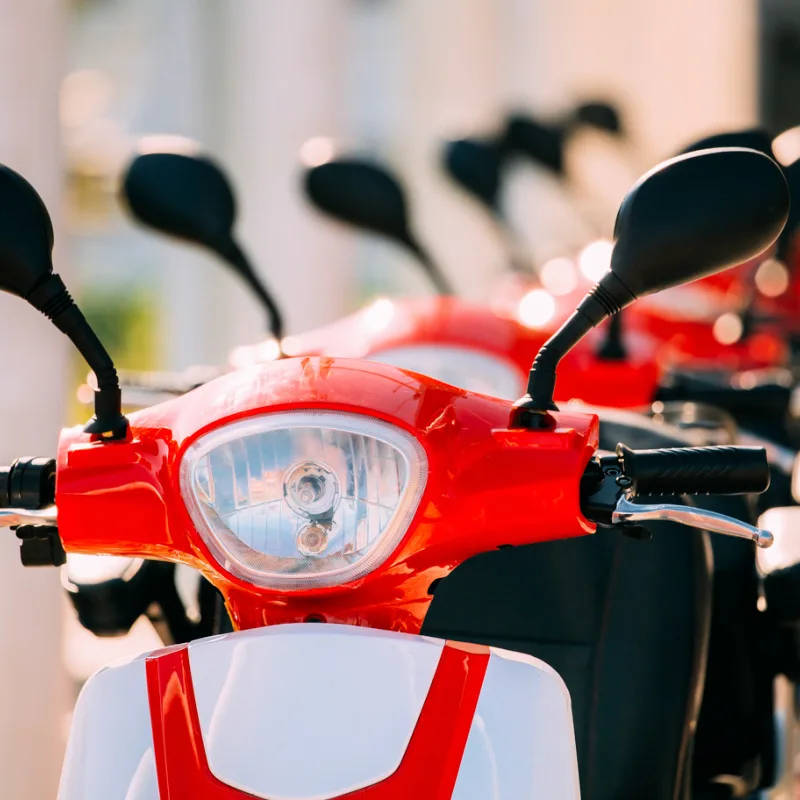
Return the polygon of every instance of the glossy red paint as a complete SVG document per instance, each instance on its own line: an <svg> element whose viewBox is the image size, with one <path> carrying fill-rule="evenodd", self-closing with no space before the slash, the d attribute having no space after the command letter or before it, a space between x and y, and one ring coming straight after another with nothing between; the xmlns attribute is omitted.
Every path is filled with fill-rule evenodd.
<svg viewBox="0 0 800 800"><path fill-rule="evenodd" d="M510 403L469 392L379 363L325 358L290 359L231 373L182 397L131 415L131 439L115 444L92 443L79 429L64 430L59 447L56 499L59 509L59 529L67 551L126 555L183 562L203 572L223 592L236 627L248 628L281 622L301 622L313 616L327 621L418 633L430 601L429 586L470 556L506 545L519 545L592 533L595 527L580 514L578 482L599 441L597 418L589 414L557 413L554 431L507 430ZM213 559L193 525L180 495L179 468L182 453L203 433L238 419L281 410L328 409L359 413L389 421L416 435L428 457L428 480L420 505L404 539L382 565L362 579L342 586L298 592L279 592L255 587L235 577Z"/></svg>
<svg viewBox="0 0 800 800"><path fill-rule="evenodd" d="M377 784L340 796L342 800L450 800L455 785L489 661L489 649L481 646L446 642L430 688L411 739L398 769L390 776ZM158 783L161 800L184 800L189 797L207 800L248 800L255 796L221 783L211 772L204 747L191 676L188 647L182 646L153 654L145 661Z"/></svg>
<svg viewBox="0 0 800 800"><path fill-rule="evenodd" d="M605 333L602 326L584 339L561 361L554 399L560 403L576 399L591 405L636 409L650 405L665 371L673 366L698 365L735 370L756 369L785 363L789 355L782 328L769 325L733 344L721 344L714 331L714 322L726 309L739 307L740 302L717 286L701 281L640 300L625 312L626 359L617 361L596 356ZM503 309L468 303L458 299L438 297L397 301L381 300L329 326L284 340L284 347L289 355L320 355L379 359L385 351L416 346L451 346L480 352L514 367L523 388L530 365L540 348L574 309L583 294L582 290L556 300L556 311L552 319L538 329L524 325L516 311L522 292L514 304L507 299ZM263 356L260 344L236 350L236 363L258 363ZM698 306L707 310L707 317L693 319L686 309L696 314Z"/></svg>
<svg viewBox="0 0 800 800"><path fill-rule="evenodd" d="M453 298L437 297L398 301L381 300L331 325L287 340L285 346L289 355L307 355L312 354L361 358L380 358L380 353L394 348L421 345L453 346L480 351L512 365L517 369L523 387L532 362L541 347L574 309L577 298L555 298L556 310L552 320L541 327L529 327L522 323L513 306L498 309ZM622 408L635 408L650 404L661 376L661 370L654 355L658 343L640 332L631 338L626 361L611 361L598 358L596 353L605 334L601 328L588 336L561 362L555 393L556 402L577 399L589 404ZM254 346L249 356L254 361L258 360L258 346Z"/></svg>
<svg viewBox="0 0 800 800"><path fill-rule="evenodd" d="M211 773L204 748L191 677L187 646L182 646L168 651L157 651L146 659L146 675L160 800L183 800L196 797L206 800L252 800L255 796L224 784Z"/></svg>
<svg viewBox="0 0 800 800"><path fill-rule="evenodd" d="M713 324L727 311L742 307L742 299L734 297L712 286L704 286L701 281L641 300L631 308L630 318L632 327L646 332L660 342L658 356L667 365L690 365L696 368L704 365L718 369L742 370L755 369L783 364L789 355L782 329L773 325L760 325L758 330L730 344L720 344ZM693 309L699 318L693 318L685 309Z"/></svg>

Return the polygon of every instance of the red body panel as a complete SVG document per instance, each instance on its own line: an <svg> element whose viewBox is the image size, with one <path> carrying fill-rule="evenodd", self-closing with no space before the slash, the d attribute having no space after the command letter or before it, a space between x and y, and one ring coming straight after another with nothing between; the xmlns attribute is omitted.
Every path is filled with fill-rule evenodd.
<svg viewBox="0 0 800 800"><path fill-rule="evenodd" d="M391 776L376 784L342 796L340 800L449 800L452 796L489 661L489 648L446 642L414 732L399 767ZM254 796L222 783L211 773L206 756L195 700L187 646L157 651L148 658L146 668L159 792L162 800L184 800L189 797L207 800L245 800Z"/></svg>
<svg viewBox="0 0 800 800"><path fill-rule="evenodd" d="M450 345L482 351L515 365L523 381L539 349L574 308L570 300L561 299L555 319L544 328L532 328L525 325L512 313L447 297L431 297L397 302L383 300L333 324L286 340L284 344L288 355L327 355L357 358L370 357L390 348L418 345ZM630 343L629 357L621 362L602 360L595 355L604 333L600 330L588 336L561 362L554 399L559 402L577 399L589 404L631 408L640 407L652 401L662 371L654 358L656 342L645 335L634 335ZM257 345L252 350L252 359L257 361Z"/></svg>
<svg viewBox="0 0 800 800"><path fill-rule="evenodd" d="M714 334L714 321L723 313L741 306L753 262L673 290L676 310L668 314L658 297L637 302L625 314L627 359L618 362L599 359L595 354L605 332L601 329L586 337L561 363L555 394L557 403L577 399L590 404L635 409L651 403L663 372L671 366L703 363L714 369L744 370L784 364L789 354L784 334L788 326L800 327L791 320L800 306L798 288L793 284L783 296L774 300L758 296L758 304L767 313L780 314L780 319L733 344L721 344ZM556 309L551 319L537 328L524 325L516 309L527 288L520 284L516 298L506 295L500 307L472 304L454 298L436 297L398 301L382 300L329 326L286 339L284 343L288 355L327 355L359 358L375 356L388 349L418 345L456 346L478 350L515 365L524 377L536 353L574 309L590 284L586 284L565 297L553 297ZM695 320L690 312L691 295L700 292L714 312L707 319ZM239 356L254 363L259 360L259 345L240 349Z"/></svg>
<svg viewBox="0 0 800 800"><path fill-rule="evenodd" d="M92 443L79 428L64 431L60 440L56 494L61 538L67 551L112 554L179 561L199 569L223 592L236 627L248 628L279 622L299 622L311 618L417 633L430 601L429 586L470 556L506 545L519 545L591 533L595 528L580 512L578 483L598 443L597 417L585 414L557 413L554 431L507 430L510 403L468 392L379 363L304 357L233 372L175 400L132 414L130 441L112 444ZM354 412L387 420L415 434L428 458L428 481L415 517L397 549L380 567L360 580L341 586L298 592L281 592L253 587L230 574L214 560L195 529L180 495L178 479L181 455L201 434L237 419L275 411L317 408Z"/></svg>

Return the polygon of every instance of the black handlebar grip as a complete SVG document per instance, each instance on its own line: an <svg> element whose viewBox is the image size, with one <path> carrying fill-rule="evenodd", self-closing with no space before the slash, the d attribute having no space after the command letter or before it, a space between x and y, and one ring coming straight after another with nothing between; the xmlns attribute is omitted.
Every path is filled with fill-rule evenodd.
<svg viewBox="0 0 800 800"><path fill-rule="evenodd" d="M633 450L619 443L616 451L625 477L630 480L633 493L639 495L720 494L738 494L761 493L768 488L770 480L769 467L765 448L755 447L718 446Z"/></svg>
<svg viewBox="0 0 800 800"><path fill-rule="evenodd" d="M18 459L10 466L0 466L0 508L18 508L34 510L52 505L55 501L55 486L56 464L54 459L25 457Z"/></svg>

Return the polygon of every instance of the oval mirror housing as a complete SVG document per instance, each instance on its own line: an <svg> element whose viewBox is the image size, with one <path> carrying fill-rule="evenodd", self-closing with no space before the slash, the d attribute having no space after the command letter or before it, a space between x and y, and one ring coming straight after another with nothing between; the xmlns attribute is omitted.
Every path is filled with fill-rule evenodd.
<svg viewBox="0 0 800 800"><path fill-rule="evenodd" d="M130 164L122 182L122 194L131 212L141 223L167 234L204 246L224 255L229 251L236 214L236 204L232 188L222 171L210 158L163 152L138 155Z"/></svg>
<svg viewBox="0 0 800 800"><path fill-rule="evenodd" d="M0 165L0 289L24 299L40 311L73 342L97 376L98 388L94 395L95 415L84 428L85 432L96 435L103 441L113 441L126 438L129 428L127 419L121 413L120 390L116 371L112 360L70 295L62 279L53 271L52 254L54 235L51 219L44 202L28 181L5 165Z"/></svg>
<svg viewBox="0 0 800 800"><path fill-rule="evenodd" d="M760 128L750 128L737 131L729 131L708 136L698 140L682 150L680 154L685 154L709 149L722 148L746 148L760 152L774 159L774 155L772 147L772 141L768 133Z"/></svg>
<svg viewBox="0 0 800 800"><path fill-rule="evenodd" d="M317 208L328 215L348 224L385 236L406 246L412 244L409 228L405 194L398 180L379 165L360 159L349 158L333 160L309 169L305 176L305 193Z"/></svg>
<svg viewBox="0 0 800 800"><path fill-rule="evenodd" d="M564 174L565 167L564 160L565 131L560 127L541 123L526 115L517 113L510 116L507 120L503 143L504 148L510 152L522 155L560 176Z"/></svg>
<svg viewBox="0 0 800 800"><path fill-rule="evenodd" d="M619 111L616 106L608 102L590 101L578 106L573 113L571 122L573 126L582 125L595 128L614 135L623 135L623 127Z"/></svg>
<svg viewBox="0 0 800 800"><path fill-rule="evenodd" d="M501 149L494 143L477 139L462 139L446 142L444 150L444 165L448 173L456 183L496 214L499 214L499 196L503 158Z"/></svg>
<svg viewBox="0 0 800 800"><path fill-rule="evenodd" d="M52 256L54 237L51 218L39 194L22 176L5 166L0 164L0 289L25 299L34 287L53 271Z"/></svg>
<svg viewBox="0 0 800 800"><path fill-rule="evenodd" d="M639 297L682 283L686 283L749 260L766 250L780 236L789 212L789 191L781 168L769 157L752 149L719 148L687 154L668 160L644 175L626 195L617 214L610 271L589 291L571 317L539 350L529 376L527 394L516 403L510 419L512 427L534 428L551 426L556 372L560 360L592 328Z"/></svg>
<svg viewBox="0 0 800 800"><path fill-rule="evenodd" d="M679 284L692 281L755 257L773 244L785 226L790 204L787 183L779 166L766 155L750 149L721 148L682 155L663 163L642 177L626 196L620 206L615 225L611 272L630 294L630 300Z"/></svg>
<svg viewBox="0 0 800 800"><path fill-rule="evenodd" d="M304 177L304 190L307 197L318 210L340 221L388 238L405 247L418 261L439 293L452 295L453 289L445 275L410 230L405 193L398 179L380 165L362 159L349 157L332 160L306 170Z"/></svg>

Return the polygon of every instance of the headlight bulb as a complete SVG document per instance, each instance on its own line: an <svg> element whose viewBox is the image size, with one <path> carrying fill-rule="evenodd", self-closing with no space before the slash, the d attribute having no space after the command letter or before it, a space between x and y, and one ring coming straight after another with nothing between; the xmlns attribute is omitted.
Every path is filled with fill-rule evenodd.
<svg viewBox="0 0 800 800"><path fill-rule="evenodd" d="M311 520L317 520L331 517L339 501L340 489L337 475L326 465L316 461L305 461L290 466L284 475L283 492L285 501L294 513ZM317 526L307 526L306 531ZM298 543L302 532L298 536Z"/></svg>
<svg viewBox="0 0 800 800"><path fill-rule="evenodd" d="M303 555L309 557L314 557L323 555L328 545L328 531L319 525L315 524L310 524L301 529L297 536L297 549Z"/></svg>

